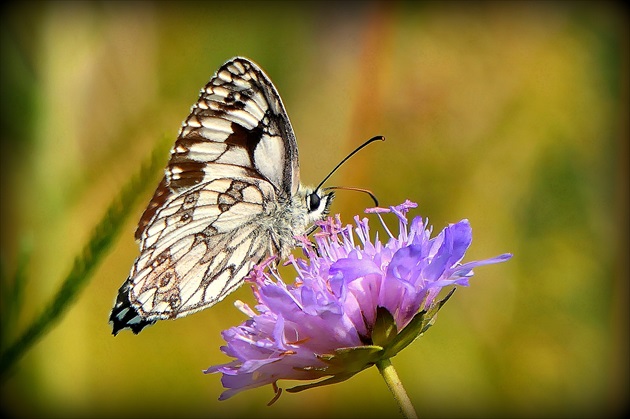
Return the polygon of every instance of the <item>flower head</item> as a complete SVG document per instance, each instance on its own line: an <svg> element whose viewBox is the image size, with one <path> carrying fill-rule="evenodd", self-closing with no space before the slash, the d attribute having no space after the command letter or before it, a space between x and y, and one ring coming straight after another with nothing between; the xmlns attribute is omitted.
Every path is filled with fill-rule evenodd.
<svg viewBox="0 0 630 419"><path fill-rule="evenodd" d="M472 231L467 219L450 225L433 238L425 220L417 216L408 223L407 212L417 204L408 201L396 207L367 209L366 213L392 213L399 219L399 232L397 236L392 235L383 222L389 237L384 245L377 236L371 240L368 219L355 216L355 225L342 225L339 216L319 223L321 231L314 235L314 245L305 237L297 238L307 259L288 258L298 274L294 285L285 285L269 261L255 268L247 279L254 284L258 314L244 303L236 303L250 319L221 333L228 345L221 348L225 354L236 359L228 363L207 368L206 373L222 372L222 385L227 389L219 399L224 400L243 390L269 384L275 387L278 379L314 380L329 377L325 380L287 390L298 391L317 386L342 381L381 360L390 358L413 341L431 326L437 312L452 293L439 300L438 295L443 288L452 285L467 286L474 267L505 261L510 258L511 253L476 262L460 263L472 241Z"/></svg>

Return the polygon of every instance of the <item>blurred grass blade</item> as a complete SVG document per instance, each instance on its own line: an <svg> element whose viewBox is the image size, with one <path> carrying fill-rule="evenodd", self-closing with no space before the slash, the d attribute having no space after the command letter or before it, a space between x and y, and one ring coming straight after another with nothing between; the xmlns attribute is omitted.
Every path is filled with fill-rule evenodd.
<svg viewBox="0 0 630 419"><path fill-rule="evenodd" d="M143 164L140 170L125 186L109 207L104 216L95 228L89 240L82 250L80 254L76 256L71 270L58 291L44 310L15 342L2 352L0 359L0 377L4 378L9 370L37 341L47 333L60 318L62 313L67 310L80 291L89 281L96 268L118 235L126 219L130 214L138 197L142 196L141 192L150 184L158 170L164 165L164 147L162 142L154 150L149 160Z"/></svg>
<svg viewBox="0 0 630 419"><path fill-rule="evenodd" d="M0 305L1 309L0 316L0 350L4 350L12 334L14 325L20 313L24 297L24 290L28 279L27 274L27 268L32 252L32 246L30 240L23 240L18 253L18 257L16 269L14 275L9 275L3 260L0 266Z"/></svg>

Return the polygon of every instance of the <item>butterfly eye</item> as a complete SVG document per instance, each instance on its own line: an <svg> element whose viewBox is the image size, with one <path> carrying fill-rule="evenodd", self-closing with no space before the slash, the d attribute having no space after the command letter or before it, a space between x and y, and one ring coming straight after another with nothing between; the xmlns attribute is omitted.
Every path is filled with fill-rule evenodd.
<svg viewBox="0 0 630 419"><path fill-rule="evenodd" d="M309 212L313 212L319 208L321 199L317 192L313 192L307 196L307 205Z"/></svg>

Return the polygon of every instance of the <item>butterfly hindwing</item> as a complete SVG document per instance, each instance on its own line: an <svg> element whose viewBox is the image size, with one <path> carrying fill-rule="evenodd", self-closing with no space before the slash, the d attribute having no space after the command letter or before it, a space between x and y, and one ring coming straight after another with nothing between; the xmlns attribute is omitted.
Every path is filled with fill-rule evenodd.
<svg viewBox="0 0 630 419"><path fill-rule="evenodd" d="M143 242L143 251L135 263L130 276L133 280L129 298L143 318L169 318L180 317L214 304L236 287L251 268L269 249L265 246L266 234L255 221L263 211L263 193L260 188L266 183L248 183L230 178L222 178L189 190L170 202L156 213Z"/></svg>

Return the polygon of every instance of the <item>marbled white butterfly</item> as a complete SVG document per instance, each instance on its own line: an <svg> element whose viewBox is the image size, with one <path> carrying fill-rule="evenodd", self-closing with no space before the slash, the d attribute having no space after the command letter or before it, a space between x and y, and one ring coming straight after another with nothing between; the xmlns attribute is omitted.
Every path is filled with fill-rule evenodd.
<svg viewBox="0 0 630 419"><path fill-rule="evenodd" d="M140 245L140 254L134 263L129 276L120 289L110 316L115 336L121 329L130 328L135 334L158 320L179 318L211 306L239 287L253 266L272 254L286 257L294 245L294 235L304 234L309 226L326 215L334 193L304 188L300 183L297 144L293 130L279 94L269 78L257 65L245 58L236 57L222 65L204 88L180 130L163 177L148 206L141 217L135 236Z"/></svg>

